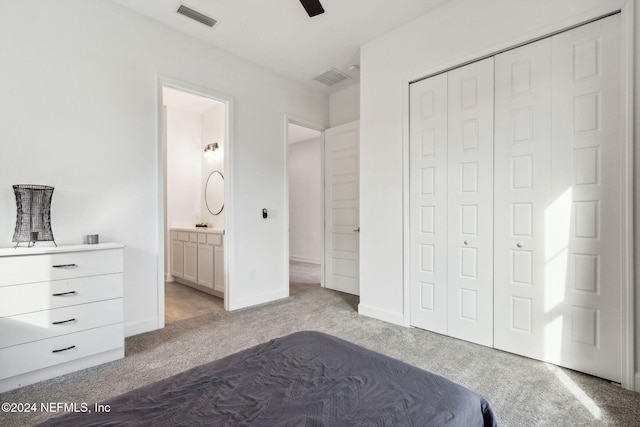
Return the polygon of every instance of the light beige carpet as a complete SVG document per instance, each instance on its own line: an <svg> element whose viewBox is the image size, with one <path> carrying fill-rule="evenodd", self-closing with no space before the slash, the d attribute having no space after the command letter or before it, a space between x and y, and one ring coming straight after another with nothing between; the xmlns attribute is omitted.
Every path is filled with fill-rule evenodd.
<svg viewBox="0 0 640 427"><path fill-rule="evenodd" d="M417 329L402 327L358 315L357 311L358 297L324 289L314 283L314 274L302 266L296 266L291 272L299 276L293 278L290 298L261 306L234 312L214 313L172 323L164 329L128 338L126 342L126 355L124 359L29 386L0 395L0 402L85 402L92 405L127 391L279 336L302 330L317 330L334 335L446 377L484 395L491 403L501 426L592 426L604 425L631 426L640 424L640 394L622 390L619 386L603 380L529 359ZM54 415L39 412L27 414L0 414L0 426L26 426ZM298 267L306 271L295 273Z"/></svg>

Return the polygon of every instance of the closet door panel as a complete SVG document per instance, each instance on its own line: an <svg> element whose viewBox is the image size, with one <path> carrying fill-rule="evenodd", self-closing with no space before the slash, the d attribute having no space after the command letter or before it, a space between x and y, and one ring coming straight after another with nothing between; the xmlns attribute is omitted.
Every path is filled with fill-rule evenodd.
<svg viewBox="0 0 640 427"><path fill-rule="evenodd" d="M411 325L443 334L447 333L447 177L447 74L442 74L410 85L410 197L411 263Z"/></svg>
<svg viewBox="0 0 640 427"><path fill-rule="evenodd" d="M425 80L410 86L410 239L411 325L571 368L618 382L621 378L621 271L623 199L621 161L620 15L614 15Z"/></svg>
<svg viewBox="0 0 640 427"><path fill-rule="evenodd" d="M538 359L545 359L545 329L550 320L545 302L545 254L544 247L545 213L550 204L551 126L551 39L539 41L495 56L495 186L494 295L495 307L494 328L496 348Z"/></svg>
<svg viewBox="0 0 640 427"><path fill-rule="evenodd" d="M552 197L553 209L547 236L547 257L555 256L547 272L547 289L550 314L553 320L546 346L552 349L550 362L619 382L621 378L621 316L620 312L621 278L619 258L621 251L621 219L622 197L621 193L620 78L620 15L614 15L552 37L553 91L552 113L554 120L553 132Z"/></svg>
<svg viewBox="0 0 640 427"><path fill-rule="evenodd" d="M493 107L494 103L493 58L489 58L448 72L448 208L447 267L448 287L448 335L488 346L493 346Z"/></svg>

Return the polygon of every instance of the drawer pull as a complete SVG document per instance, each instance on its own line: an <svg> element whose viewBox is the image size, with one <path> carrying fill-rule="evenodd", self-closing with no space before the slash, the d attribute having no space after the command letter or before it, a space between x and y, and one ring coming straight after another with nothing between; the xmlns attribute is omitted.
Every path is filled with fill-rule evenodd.
<svg viewBox="0 0 640 427"><path fill-rule="evenodd" d="M52 294L52 296L68 296L75 295L78 293L75 291L71 291L67 292L57 293Z"/></svg>
<svg viewBox="0 0 640 427"><path fill-rule="evenodd" d="M73 263L71 264L62 264L54 265L51 267L56 268L60 268L67 269L76 268L77 266L77 264Z"/></svg>
<svg viewBox="0 0 640 427"><path fill-rule="evenodd" d="M52 322L53 325L58 325L74 322L77 320L75 318L71 318L71 319L60 321Z"/></svg>
<svg viewBox="0 0 640 427"><path fill-rule="evenodd" d="M76 347L77 346L73 345L71 346L66 348L53 350L52 353L56 353L63 352L69 350L70 350Z"/></svg>

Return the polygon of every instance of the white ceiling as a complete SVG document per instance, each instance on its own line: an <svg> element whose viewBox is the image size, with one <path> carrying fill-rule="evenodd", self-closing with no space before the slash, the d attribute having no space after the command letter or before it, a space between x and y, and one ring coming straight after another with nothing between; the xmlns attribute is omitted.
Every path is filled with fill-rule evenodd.
<svg viewBox="0 0 640 427"><path fill-rule="evenodd" d="M326 13L310 18L298 0L111 0L115 2L210 44L328 93L341 89L359 81L359 71L349 72L348 65L359 64L359 52L360 46L431 11L450 0L320 0ZM176 13L180 3L218 20L218 24L211 28ZM331 68L335 68L353 77L330 88L312 79Z"/></svg>

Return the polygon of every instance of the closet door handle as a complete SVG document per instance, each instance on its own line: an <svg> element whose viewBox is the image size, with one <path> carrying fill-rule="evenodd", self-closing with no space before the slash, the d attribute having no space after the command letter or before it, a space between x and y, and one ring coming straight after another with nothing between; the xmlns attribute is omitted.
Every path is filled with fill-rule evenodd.
<svg viewBox="0 0 640 427"><path fill-rule="evenodd" d="M52 296L69 296L76 295L77 293L77 291L68 291L70 292L66 292L56 293L52 294Z"/></svg>
<svg viewBox="0 0 640 427"><path fill-rule="evenodd" d="M351 230L354 232L360 232L360 227L359 227L356 229Z"/></svg>
<svg viewBox="0 0 640 427"><path fill-rule="evenodd" d="M516 244L517 249L518 248L522 248L523 246L523 244L519 242Z"/></svg>
<svg viewBox="0 0 640 427"><path fill-rule="evenodd" d="M71 319L60 321L52 322L53 325L58 325L74 322L77 320L75 318L71 318Z"/></svg>
<svg viewBox="0 0 640 427"><path fill-rule="evenodd" d="M75 268L77 267L77 264L73 263L69 264L61 264L51 266L54 268L68 269Z"/></svg>
<svg viewBox="0 0 640 427"><path fill-rule="evenodd" d="M74 345L71 346L66 348L60 349L52 350L52 353L58 353L70 350L77 347Z"/></svg>
<svg viewBox="0 0 640 427"><path fill-rule="evenodd" d="M462 243L466 246L468 246L470 244L469 241L466 240Z"/></svg>

